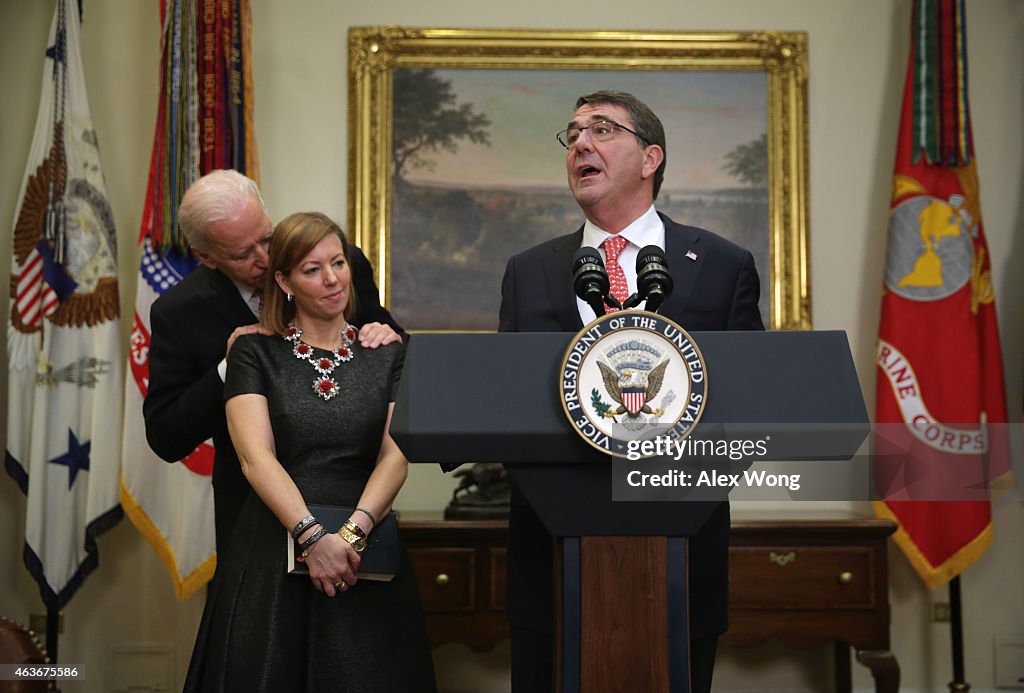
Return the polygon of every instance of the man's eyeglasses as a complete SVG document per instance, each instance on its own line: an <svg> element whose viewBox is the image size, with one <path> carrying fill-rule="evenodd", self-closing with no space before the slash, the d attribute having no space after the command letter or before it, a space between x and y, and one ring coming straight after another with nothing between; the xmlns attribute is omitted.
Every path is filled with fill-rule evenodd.
<svg viewBox="0 0 1024 693"><path fill-rule="evenodd" d="M600 120L584 126L573 126L556 134L556 139L566 149L572 147L579 138L584 130L589 130L592 138L597 141L602 142L608 141L615 137L616 128L625 131L637 137L646 145L651 144L646 139L633 130L616 122L609 120Z"/></svg>

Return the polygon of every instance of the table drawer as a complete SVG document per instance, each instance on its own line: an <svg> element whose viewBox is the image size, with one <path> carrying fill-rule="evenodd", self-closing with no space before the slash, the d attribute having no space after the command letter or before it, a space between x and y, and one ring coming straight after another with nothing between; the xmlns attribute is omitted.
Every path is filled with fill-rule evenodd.
<svg viewBox="0 0 1024 693"><path fill-rule="evenodd" d="M423 608L426 613L437 612L470 611L475 609L476 550L471 548L427 548L408 550L415 571Z"/></svg>
<svg viewBox="0 0 1024 693"><path fill-rule="evenodd" d="M797 546L754 547L732 546L730 550L729 585L730 607L737 609L869 609L875 607L874 564L870 547L819 547Z"/></svg>

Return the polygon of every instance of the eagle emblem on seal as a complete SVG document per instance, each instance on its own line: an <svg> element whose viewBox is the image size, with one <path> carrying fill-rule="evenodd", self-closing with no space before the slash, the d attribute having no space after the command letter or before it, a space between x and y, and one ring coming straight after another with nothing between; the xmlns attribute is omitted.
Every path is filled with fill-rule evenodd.
<svg viewBox="0 0 1024 693"><path fill-rule="evenodd" d="M629 340L618 345L606 352L607 363L601 360L597 361L605 389L611 399L620 406L603 411L603 416L614 419L624 414L627 420L636 420L641 414L658 415L663 413L661 409L652 408L649 403L661 392L669 362L668 358L654 364L662 356L661 352L649 343L638 340Z"/></svg>

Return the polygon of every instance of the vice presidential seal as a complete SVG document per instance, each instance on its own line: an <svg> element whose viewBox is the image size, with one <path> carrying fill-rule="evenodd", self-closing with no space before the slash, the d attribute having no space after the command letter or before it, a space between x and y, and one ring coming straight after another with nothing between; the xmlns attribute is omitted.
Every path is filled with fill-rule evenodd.
<svg viewBox="0 0 1024 693"><path fill-rule="evenodd" d="M703 356L689 335L676 323L654 313L628 310L605 315L586 326L570 342L562 362L559 381L560 397L566 415L577 432L591 445L610 454L625 456L629 442L663 436L678 440L686 438L700 419L707 400L707 378Z"/></svg>

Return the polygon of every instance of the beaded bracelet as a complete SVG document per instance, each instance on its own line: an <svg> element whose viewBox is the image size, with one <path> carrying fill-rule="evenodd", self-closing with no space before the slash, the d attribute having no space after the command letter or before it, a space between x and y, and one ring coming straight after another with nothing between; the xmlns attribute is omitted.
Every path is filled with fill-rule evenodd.
<svg viewBox="0 0 1024 693"><path fill-rule="evenodd" d="M302 556L307 557L313 545L321 539L328 533L322 526L302 543L300 547L302 550Z"/></svg>
<svg viewBox="0 0 1024 693"><path fill-rule="evenodd" d="M355 510L363 513L370 519L371 523L371 532L375 528L376 524L376 520L374 516L370 511L366 509L358 506Z"/></svg>
<svg viewBox="0 0 1024 693"><path fill-rule="evenodd" d="M298 541L298 537L309 527L317 522L316 518L312 515L307 515L300 520L291 531L292 538Z"/></svg>

